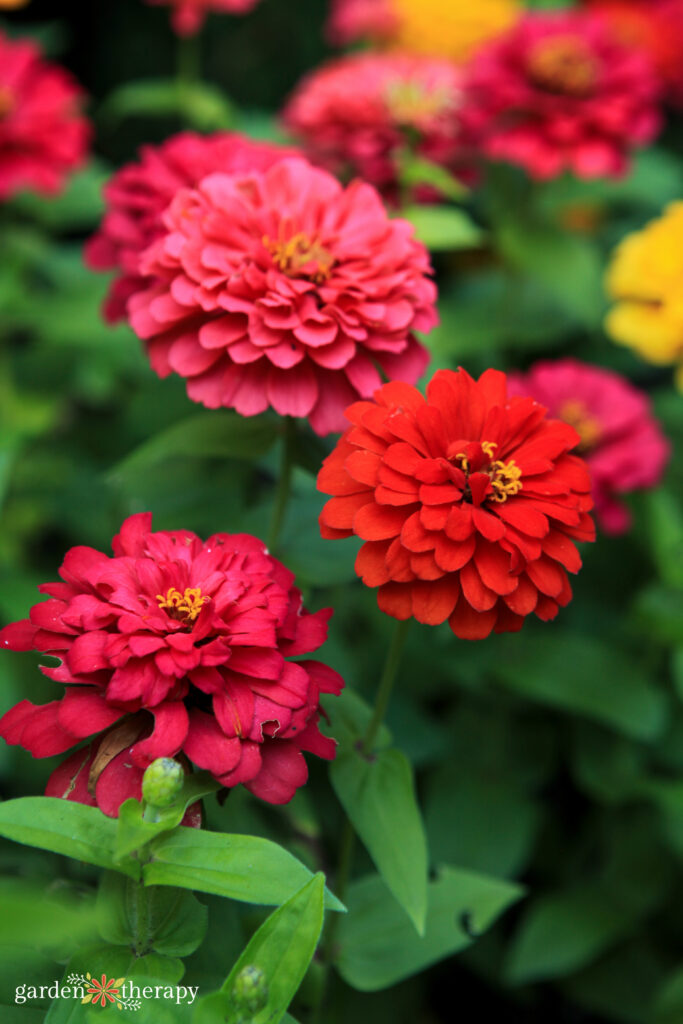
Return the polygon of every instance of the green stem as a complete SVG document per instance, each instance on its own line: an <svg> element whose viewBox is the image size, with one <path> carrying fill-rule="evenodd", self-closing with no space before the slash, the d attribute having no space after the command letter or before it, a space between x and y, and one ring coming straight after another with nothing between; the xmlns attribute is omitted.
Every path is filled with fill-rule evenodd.
<svg viewBox="0 0 683 1024"><path fill-rule="evenodd" d="M378 688L373 715L366 731L362 744L361 751L366 757L370 754L386 713L397 674L410 623L409 619L405 621L398 621L395 628Z"/></svg>
<svg viewBox="0 0 683 1024"><path fill-rule="evenodd" d="M182 89L199 81L201 77L201 37L198 33L191 36L179 37L177 55L177 79Z"/></svg>
<svg viewBox="0 0 683 1024"><path fill-rule="evenodd" d="M292 417L286 417L283 425L281 456L279 478L267 541L267 547L271 554L276 551L290 496L292 471L293 467L293 447L295 435L295 426Z"/></svg>
<svg viewBox="0 0 683 1024"><path fill-rule="evenodd" d="M130 917L134 935L134 951L137 956L142 956L149 952L150 932L150 890L142 884L131 881L129 885Z"/></svg>

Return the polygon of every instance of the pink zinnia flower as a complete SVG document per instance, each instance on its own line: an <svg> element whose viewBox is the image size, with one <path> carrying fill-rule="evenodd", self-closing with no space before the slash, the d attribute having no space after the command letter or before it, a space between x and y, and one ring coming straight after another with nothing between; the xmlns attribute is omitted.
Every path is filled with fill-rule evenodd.
<svg viewBox="0 0 683 1024"><path fill-rule="evenodd" d="M549 179L568 170L583 178L621 175L627 170L630 151L651 141L660 129L659 84L650 64L641 54L619 42L603 19L591 13L555 12L529 15L503 37L485 47L474 60L467 79L463 118L475 144L490 158L522 165L533 178Z"/></svg>
<svg viewBox="0 0 683 1024"><path fill-rule="evenodd" d="M48 195L57 192L64 186L66 177L85 162L90 136L89 122L80 113L83 94L77 83L65 69L43 60L40 50L33 42L25 40L11 40L0 31L0 199L5 199L23 189L32 189Z"/></svg>
<svg viewBox="0 0 683 1024"><path fill-rule="evenodd" d="M458 118L462 94L462 72L449 61L417 56L364 53L351 55L329 62L305 77L284 109L284 122L302 141L311 157L336 173L349 168L386 193L394 195L397 184L397 156L402 148L416 149L425 158L454 170L462 156Z"/></svg>
<svg viewBox="0 0 683 1024"><path fill-rule="evenodd" d="M67 687L61 699L40 707L23 700L0 720L0 736L42 758L61 753L90 737L97 737L91 747L78 749L51 776L46 793L97 806L113 817L124 799L140 796L143 770L158 757L178 757L210 773L227 788L241 784L269 803L286 803L308 778L303 750L331 760L336 744L318 732L319 693L339 693L344 683L337 673L318 661L288 660L315 650L325 641L331 609L307 613L290 571L269 555L262 541L247 535L216 534L205 542L189 531L152 533L149 513L127 518L113 544L114 558L86 546L70 549L59 572L63 581L39 587L50 599L31 608L30 619L7 626L0 633L0 646L16 651L37 650L62 660L58 667L41 667L46 676Z"/></svg>
<svg viewBox="0 0 683 1024"><path fill-rule="evenodd" d="M640 488L651 488L660 481L670 454L670 446L653 415L648 397L617 373L568 358L555 361L545 361L535 364L528 373L511 375L510 393L532 396L552 414L575 428L582 440L574 450L585 459L591 472L596 514L605 532L619 535L630 527L630 514L618 496Z"/></svg>
<svg viewBox="0 0 683 1024"><path fill-rule="evenodd" d="M344 409L359 396L370 396L382 382L380 370L391 378L416 381L429 358L412 331L428 331L436 323L435 292L427 250L414 239L413 227L407 221L389 218L374 187L357 181L344 189L335 178L302 160L285 159L264 172L247 175L213 174L196 189L180 190L163 219L168 232L141 257L140 271L155 278L151 287L132 297L127 306L132 327L146 341L152 368L162 377L174 371L187 379L188 397L211 408L229 407L248 417L272 407L280 414L307 418L318 435L342 429Z"/></svg>
<svg viewBox="0 0 683 1024"><path fill-rule="evenodd" d="M294 151L273 144L255 141L239 134L225 133L204 136L189 132L184 132L170 138L161 145L141 147L139 162L126 165L114 174L104 189L107 210L99 230L88 242L85 249L86 264L93 270L118 270L104 307L104 315L110 323L124 318L129 297L150 283L138 270L140 254L165 231L161 216L180 188L197 185L206 175L219 170L229 173L263 170Z"/></svg>
<svg viewBox="0 0 683 1024"><path fill-rule="evenodd" d="M246 14L256 6L259 0L147 0L148 3L155 5L169 5L173 6L172 19L172 25L175 32L181 36L187 36L195 34L201 29L208 13Z"/></svg>
<svg viewBox="0 0 683 1024"><path fill-rule="evenodd" d="M391 36L397 25L397 19L389 0L333 0L327 27L327 34L333 45L342 46L361 39L383 40Z"/></svg>

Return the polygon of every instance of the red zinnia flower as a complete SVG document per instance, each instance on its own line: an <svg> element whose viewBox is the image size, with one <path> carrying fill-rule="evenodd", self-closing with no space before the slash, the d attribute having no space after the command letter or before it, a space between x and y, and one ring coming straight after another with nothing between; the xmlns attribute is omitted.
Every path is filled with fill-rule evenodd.
<svg viewBox="0 0 683 1024"><path fill-rule="evenodd" d="M195 35L202 27L208 13L246 14L256 6L259 0L147 0L148 3L155 5L169 5L173 6L172 23L174 31L181 36Z"/></svg>
<svg viewBox="0 0 683 1024"><path fill-rule="evenodd" d="M95 270L118 270L120 275L113 282L104 309L105 318L111 323L124 318L129 297L149 285L149 280L140 274L138 266L141 253L157 238L165 232L162 215L180 188L195 186L211 172L242 173L253 170L263 170L294 151L273 144L255 141L239 134L225 133L204 136L184 131L158 146L145 146L141 148L139 162L126 165L114 174L104 191L107 208L101 227L85 246L86 265Z"/></svg>
<svg viewBox="0 0 683 1024"><path fill-rule="evenodd" d="M195 190L180 190L163 219L169 233L152 245L140 260L140 273L154 277L154 284L128 301L130 324L146 343L153 369L162 377L174 371L187 379L188 397L211 408L230 407L248 417L272 407L280 414L308 418L317 434L343 429L343 409L357 397L371 395L381 382L380 369L390 377L416 381L429 358L412 331L428 331L436 323L435 298L428 253L407 221L389 218L374 187L357 181L344 190L335 178L302 160L284 159L264 172L247 175L213 174Z"/></svg>
<svg viewBox="0 0 683 1024"><path fill-rule="evenodd" d="M568 170L583 178L620 175L627 170L629 151L652 141L662 123L657 103L659 91L658 81L648 61L637 51L620 43L602 18L589 13L555 12L529 15L503 37L485 47L472 62L467 80L462 118L473 140L488 157L521 165L535 178L548 179Z"/></svg>
<svg viewBox="0 0 683 1024"><path fill-rule="evenodd" d="M391 37L397 25L397 18L391 6L390 0L332 0L332 7L327 28L329 39L334 45L343 46L360 39L384 40Z"/></svg>
<svg viewBox="0 0 683 1024"><path fill-rule="evenodd" d="M64 186L66 176L85 162L90 134L89 122L79 113L83 95L79 86L65 69L43 60L39 48L31 41L10 39L0 32L0 199L5 199L23 189L33 189L46 194L56 193Z"/></svg>
<svg viewBox="0 0 683 1024"><path fill-rule="evenodd" d="M62 659L58 668L42 667L43 674L68 687L61 699L40 707L23 700L0 721L0 733L8 743L23 746L37 758L60 754L87 737L99 735L93 750L80 749L54 772L45 792L97 806L113 817L126 797L140 797L143 771L155 758L181 756L228 787L243 783L252 793L271 803L286 803L308 778L303 750L331 760L336 744L317 731L319 693L339 693L344 683L336 672L319 662L286 660L318 649L326 638L329 609L309 615L289 571L268 554L264 544L252 536L217 534L205 542L189 531L151 533L151 515L141 514L127 518L113 544L114 558L86 546L70 549L59 572L63 581L39 587L50 599L31 608L30 619L7 626L0 634L0 646L14 650L37 650Z"/></svg>
<svg viewBox="0 0 683 1024"><path fill-rule="evenodd" d="M302 139L310 155L336 173L348 167L385 192L394 193L397 185L397 155L402 147L416 148L423 157L452 169L462 157L458 116L461 100L462 72L449 61L417 56L363 53L350 55L330 62L306 76L285 108L284 119L289 128Z"/></svg>
<svg viewBox="0 0 683 1024"><path fill-rule="evenodd" d="M546 418L546 410L532 399L507 398L505 374L488 369L476 383L463 369L438 371L427 388L426 400L415 388L392 382L377 390L374 402L357 402L346 413L352 424L325 462L317 480L320 491L333 495L320 514L322 536L330 539L356 535L366 541L358 555L355 569L367 586L378 587L379 609L400 620L413 617L432 626L448 620L453 633L464 639L481 639L490 633L520 630L525 616L533 612L543 620L551 620L572 597L566 570L576 573L582 564L574 541L594 539L589 473L582 460L569 453L579 440L576 431L564 423Z"/></svg>
<svg viewBox="0 0 683 1024"><path fill-rule="evenodd" d="M529 395L548 408L550 414L568 423L576 429L581 441L575 451L585 459L591 472L596 514L606 532L616 534L625 532L630 524L630 513L617 496L639 488L656 486L663 474L671 449L652 414L649 398L617 373L569 359L536 363L527 374L512 374L509 379L510 394Z"/></svg>

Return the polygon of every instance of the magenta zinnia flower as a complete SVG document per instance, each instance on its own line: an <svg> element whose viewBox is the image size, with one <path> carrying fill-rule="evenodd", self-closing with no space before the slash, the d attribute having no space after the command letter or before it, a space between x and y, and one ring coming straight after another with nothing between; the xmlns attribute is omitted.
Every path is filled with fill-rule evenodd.
<svg viewBox="0 0 683 1024"><path fill-rule="evenodd" d="M528 15L503 37L486 46L473 60L467 80L463 117L473 141L487 157L522 165L533 178L548 179L568 170L583 178L620 175L627 170L630 151L651 141L660 129L659 83L646 58L617 39L603 19L590 13L553 12Z"/></svg>
<svg viewBox="0 0 683 1024"><path fill-rule="evenodd" d="M423 157L454 170L462 156L459 128L462 74L452 62L427 57L387 54L362 53L350 55L327 63L304 78L284 110L285 123L302 142L311 157L337 173L349 168L389 195L395 194L397 183L397 156L402 148L416 149Z"/></svg>
<svg viewBox="0 0 683 1024"><path fill-rule="evenodd" d="M357 181L344 189L335 178L302 160L285 159L264 172L247 175L213 174L196 189L179 192L163 219L168 232L141 257L140 272L154 279L152 286L130 298L128 308L131 326L146 342L153 369L162 377L174 371L187 379L188 397L211 408L229 407L248 417L271 407L281 414L307 418L318 435L343 429L343 411L355 398L370 396L381 383L380 370L390 377L415 382L429 358L412 331L428 331L437 321L429 255L407 221L389 218L374 187Z"/></svg>
<svg viewBox="0 0 683 1024"><path fill-rule="evenodd" d="M32 189L45 194L55 193L64 186L66 177L85 162L90 135L90 124L80 113L83 94L77 83L65 69L43 60L40 50L33 42L25 40L11 40L0 31L0 199L5 199L23 189Z"/></svg>
<svg viewBox="0 0 683 1024"><path fill-rule="evenodd" d="M397 19L389 0L333 0L327 27L327 33L330 40L334 45L343 46L361 39L383 40L390 37L397 25Z"/></svg>
<svg viewBox="0 0 683 1024"><path fill-rule="evenodd" d="M181 36L195 35L202 27L208 13L245 14L251 11L260 0L147 0L148 3L155 5L169 5L173 6L172 19L172 25L175 32Z"/></svg>
<svg viewBox="0 0 683 1024"><path fill-rule="evenodd" d="M104 315L110 323L124 318L129 297L150 283L137 269L141 253L165 231L161 216L181 187L195 186L207 175L218 170L229 173L263 170L286 155L293 155L293 151L273 144L255 141L239 134L225 133L203 136L187 131L170 138L160 146L143 146L138 162L126 165L115 173L104 189L107 210L99 230L86 245L85 258L89 268L96 270L116 270L120 273L114 280L104 307Z"/></svg>
<svg viewBox="0 0 683 1024"><path fill-rule="evenodd" d="M40 586L50 599L31 608L30 619L7 626L0 633L0 646L17 651L34 649L61 659L59 667L41 667L45 675L67 687L61 699L40 707L23 700L0 720L0 736L42 758L62 753L87 738L96 737L91 747L79 749L53 773L45 792L97 806L114 817L123 799L140 797L143 770L158 757L179 757L199 769L206 769L227 788L243 783L252 793L270 803L286 803L308 778L303 750L331 760L336 744L318 732L319 693L340 693L344 683L338 674L320 662L289 660L316 650L325 641L331 609L307 613L290 571L269 555L262 541L247 535L216 534L205 542L189 531L152 533L149 513L127 518L113 544L114 558L86 546L70 549L59 572L63 581Z"/></svg>
<svg viewBox="0 0 683 1024"><path fill-rule="evenodd" d="M513 374L510 379L510 393L531 396L548 409L549 413L573 426L581 439L575 451L585 459L591 472L593 495L598 519L605 532L616 535L625 532L630 524L630 514L618 496L637 489L654 487L661 480L670 452L670 447L651 411L649 398L616 372L570 359L538 362L525 374Z"/></svg>

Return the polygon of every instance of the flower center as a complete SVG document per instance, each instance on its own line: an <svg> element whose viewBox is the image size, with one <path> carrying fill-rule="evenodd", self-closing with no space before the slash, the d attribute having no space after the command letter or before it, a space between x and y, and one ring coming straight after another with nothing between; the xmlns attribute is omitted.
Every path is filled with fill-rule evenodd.
<svg viewBox="0 0 683 1024"><path fill-rule="evenodd" d="M532 51L528 59L527 70L533 82L541 88L551 92L580 98L588 96L596 84L598 68L595 59L585 43L580 37L572 35L564 35L553 38L541 40Z"/></svg>
<svg viewBox="0 0 683 1024"><path fill-rule="evenodd" d="M335 261L334 256L315 238L311 239L305 232L299 232L286 241L282 239L272 240L266 234L262 240L264 246L272 256L275 266L289 277L307 277L319 285L328 279Z"/></svg>
<svg viewBox="0 0 683 1024"><path fill-rule="evenodd" d="M160 608L165 610L170 617L185 623L194 622L200 613L203 605L211 599L202 595L200 588L186 588L182 595L176 588L172 587L164 594L155 595Z"/></svg>
<svg viewBox="0 0 683 1024"><path fill-rule="evenodd" d="M521 471L513 459L506 461L494 459L495 449L499 446L494 442L484 441L480 443L467 444L466 451L459 450L454 454L448 453L448 459L456 464L468 478L468 482L463 494L465 500L472 501L472 490L469 483L469 476L474 473L485 474L489 477L492 490L484 497L496 503L505 503L509 497L517 495L522 489ZM461 444L457 443L455 447L460 448Z"/></svg>
<svg viewBox="0 0 683 1024"><path fill-rule="evenodd" d="M0 118L4 117L11 113L15 104L15 100L13 92L6 86L0 86Z"/></svg>
<svg viewBox="0 0 683 1024"><path fill-rule="evenodd" d="M559 417L575 429L581 438L580 442L576 447L576 452L585 453L595 448L602 435L602 428L598 419L590 414L584 403L579 400L569 400L560 407Z"/></svg>
<svg viewBox="0 0 683 1024"><path fill-rule="evenodd" d="M429 89L422 83L416 80L404 80L398 79L387 84L385 95L385 101L393 119L400 124L418 124L428 118L435 117L449 109L450 103L449 91L444 87Z"/></svg>

